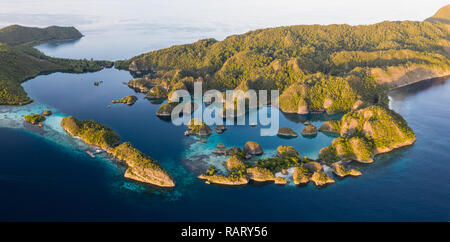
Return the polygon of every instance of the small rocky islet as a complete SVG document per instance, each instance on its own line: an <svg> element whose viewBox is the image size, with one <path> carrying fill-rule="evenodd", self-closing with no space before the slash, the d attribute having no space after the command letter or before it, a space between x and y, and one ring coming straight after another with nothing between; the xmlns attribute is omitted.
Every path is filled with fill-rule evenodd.
<svg viewBox="0 0 450 242"><path fill-rule="evenodd" d="M42 115L45 116L51 116L53 114L51 110L47 109L45 109L44 111L43 109Z"/></svg>
<svg viewBox="0 0 450 242"><path fill-rule="evenodd" d="M349 161L368 163L373 162L373 157L377 154L387 152L393 149L414 143L415 139L414 134L403 119L393 111L377 106L370 106L363 109L359 109L345 114L339 121L325 121L319 129L322 132L329 132L339 134L329 147L323 148L319 154L319 159L313 160L302 156L293 146L282 145L277 148L277 152L274 157L258 159L252 163L245 160L264 154L264 152L260 144L254 141L247 141L242 149L238 147L227 148L223 143L218 143L214 154L230 156L226 162L227 174L219 174L217 168L211 168L204 174L197 176L209 184L232 185L247 185L250 181L259 182L270 182L280 185L287 184L288 169L292 168L292 180L295 185L305 184L311 182L318 186L324 186L335 182L331 175L324 172L323 166L330 167L332 173L339 177L363 175L360 171L346 168ZM175 187L175 181L158 163L136 149L128 142L120 144L120 137L107 127L92 121L80 121L72 117L66 117L61 123L62 127L71 135L80 137L87 144L98 146L117 159L123 161L128 167L124 176L130 179L163 187ZM187 126L189 133L202 137L212 135L212 129L200 120L192 119ZM390 133L396 132L396 139L386 138L380 130ZM313 125L307 123L306 127L313 126L313 130L317 131ZM43 115L33 116L38 118Z"/></svg>
<svg viewBox="0 0 450 242"><path fill-rule="evenodd" d="M116 159L123 162L127 167L124 177L140 182L155 185L161 187L175 187L175 182L168 172L162 168L160 164L134 147L131 143L127 142L120 143L120 136L108 127L91 120L79 120L71 116L62 119L61 124L62 128L70 135L78 137L87 144L99 147Z"/></svg>
<svg viewBox="0 0 450 242"><path fill-rule="evenodd" d="M309 124L305 126L301 133L303 137L304 136L316 136L318 132L316 127L314 125L310 124Z"/></svg>
<svg viewBox="0 0 450 242"><path fill-rule="evenodd" d="M251 181L264 183L271 182L278 185L283 185L288 183L286 177L287 173L286 169L295 165L292 177L294 184L305 184L310 181L318 186L322 186L327 184L334 183L334 180L328 175L324 173L322 166L319 162L311 160L307 158L302 158L296 150L290 146L278 146L276 157L262 159L257 161L253 164L246 162L244 156L253 150L247 149L235 155L231 156L226 163L228 174L218 174L218 169L214 167L208 169L206 173L198 176L199 179L206 180L206 183L213 184L237 186L246 185ZM262 154L255 142L246 142L261 154ZM285 175L278 175L280 172Z"/></svg>
<svg viewBox="0 0 450 242"><path fill-rule="evenodd" d="M290 37L299 43L306 37L311 37L310 42L327 44L338 48L319 48L303 51L306 46L298 46L302 51L286 51L287 56L277 57L274 52L297 47L290 43L278 28L265 29L227 38L221 41L210 39L150 52L115 63L119 69L125 69L135 74L144 74L142 78L133 82L132 86L147 93L151 86L160 85L169 93L179 89L192 90L193 81L202 81L207 89L223 87L230 77L227 73L239 72L243 66L247 71L245 75L253 78L226 87L238 90L270 90L277 89L281 91L278 108L283 112L304 115L313 113L344 114L341 120L324 122L318 130L313 124L306 124L300 135L311 138L320 132L337 134L331 145L322 149L316 161L303 157L293 148L288 146L278 147L276 156L257 160L249 167L243 168L242 164L249 166L246 161L250 157L263 153L259 145L251 143L242 147L227 148L223 145L218 146L213 154L233 156L230 166L237 169L228 169L228 175L217 174L217 169L209 169L201 178L213 183L232 185L242 185L253 179L273 179L266 170L274 174L287 173L287 169L292 168L294 184L302 184L311 181L318 185L330 184L335 181L322 169L325 165L329 166L334 174L340 177L362 175L359 171L347 168L348 161L367 163L373 162L374 155L415 143L415 135L403 119L388 108L387 90L392 88L430 78L449 75L449 67L447 45L448 29L437 22L448 23L448 16L440 16L420 22L387 22L366 26L357 26L349 27L345 25L321 26L299 26L283 27L293 33ZM399 29L409 34L411 48L406 49L396 44L404 42L401 36L393 33L391 29ZM233 46L236 51L222 62L212 61L210 56L225 56L222 51L228 51L228 46ZM360 43L369 43L368 46L349 44L348 37L340 34L343 29L349 33ZM255 68L254 63L255 58L264 59L268 53L275 57L265 64ZM163 104L158 113L169 117L172 104ZM280 128L278 135L288 137L297 137L292 130ZM261 38L261 34L270 36L270 41L279 45L273 50L267 47L267 39ZM248 54L248 43L263 50L259 53ZM286 76L277 73L289 73L295 80L286 84ZM386 58L382 61L372 59L375 53ZM420 62L424 57L433 59L433 64ZM424 31L437 34L423 39ZM381 32L384 38L374 38L367 40L367 36L378 36ZM405 64L397 64L395 58L404 60ZM305 60L305 55L309 60L308 65L298 60ZM303 35L308 31L312 31L312 37ZM221 133L225 130L216 127L216 133ZM193 50L196 55L195 59L190 58ZM242 37L246 42L235 41ZM284 84L282 89L277 83ZM151 97L160 97L152 93Z"/></svg>
<svg viewBox="0 0 450 242"><path fill-rule="evenodd" d="M188 133L186 134L191 134L201 136L208 136L212 134L212 131L210 127L200 120L195 118L190 120L187 126L188 130Z"/></svg>

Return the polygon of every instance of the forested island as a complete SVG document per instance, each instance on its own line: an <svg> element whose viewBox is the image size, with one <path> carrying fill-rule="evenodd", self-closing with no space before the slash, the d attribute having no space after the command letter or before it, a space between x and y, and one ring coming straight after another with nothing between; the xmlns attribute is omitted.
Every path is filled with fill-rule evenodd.
<svg viewBox="0 0 450 242"><path fill-rule="evenodd" d="M80 137L81 140L87 144L97 146L120 161L123 161L128 168L127 169L124 176L137 181L151 184L163 187L174 187L175 183L171 176L161 167L159 163L132 146L132 144L128 142L120 143L120 136L108 127L91 120L79 120L71 116L65 118L61 121L61 125L66 132L73 136Z"/></svg>
<svg viewBox="0 0 450 242"><path fill-rule="evenodd" d="M113 63L109 61L75 60L49 57L32 47L38 43L80 38L82 33L72 27L31 28L15 25L0 29L0 105L23 105L32 102L20 84L28 79L40 74L59 71L80 73L100 70L114 65L118 68L130 71L134 77L127 85L139 92L147 93L146 97L151 100L169 99L157 112L157 116L170 116L171 109L178 104L170 100L170 94L181 88L193 93L193 82L202 81L204 89L268 90L276 89L280 91L279 107L282 112L300 114L317 113L344 114L339 121L327 121L319 129L309 124L301 134L308 137L322 131L339 135L329 146L322 149L317 160L304 157L291 146L279 146L275 156L248 162L249 158L263 154L262 146L249 140L244 147L218 148L217 153L228 155L226 164L227 174L219 174L217 167L211 167L198 177L210 183L230 185L245 185L250 181L286 184L287 169L293 169L292 177L294 184L300 185L310 181L320 186L335 182L332 178L324 172L323 166L330 166L337 176L360 176L361 172L346 167L348 160L371 164L375 155L413 144L416 139L414 132L400 115L389 109L387 91L391 89L423 80L450 75L450 4L441 9L432 17L424 21L390 21L369 25L304 25L261 29L238 35L231 36L222 41L211 39L200 40L194 43L153 51L128 59ZM158 163L135 148L128 142L120 143L120 137L109 128L94 121L81 121L70 116L63 119L61 125L70 135L79 137L87 144L98 146L128 166L125 177L163 187L175 187L175 181ZM188 127L188 134L203 136L212 135L212 129L204 123L195 126L192 121ZM25 116L26 122L39 123L46 118L39 115ZM131 105L136 101L135 95L114 101ZM299 135L282 128L279 135L294 137Z"/></svg>
<svg viewBox="0 0 450 242"><path fill-rule="evenodd" d="M388 107L387 90L427 79L450 76L450 40L449 36L450 4L425 21L386 21L378 24L354 26L344 25L303 25L262 29L228 37L224 40L205 39L192 43L149 52L126 60L115 62L116 68L129 70L137 79L130 81L129 85L139 86L140 92L148 92L149 96L155 95L150 90L155 87L158 93L170 93L183 88L192 93L194 81L203 82L204 91L211 89L260 90L278 89L281 93L278 105L282 112L302 114L325 112L329 114L346 113L341 120L325 122L319 130L340 135L329 146L321 149L318 161L331 166L338 176L361 175L359 171L345 169L346 161L373 162L374 155L412 144L416 141L415 134L403 118ZM213 167L198 177L212 183L231 185L244 185L253 177L264 177L268 180L273 180L273 173L295 166L293 179L296 184L314 181L317 186L335 182L318 168L317 161L302 159L295 150L288 157L281 155L256 161L252 168L242 162L249 153L243 152L240 158L230 157L227 163L229 176L216 174L217 169ZM317 134L317 128L309 124L301 133L306 136ZM162 105L160 110L176 104L170 102ZM262 172L266 176L255 176L252 172ZM217 150L218 154L231 154ZM229 162L240 165L229 166ZM306 169L311 166L317 169Z"/></svg>
<svg viewBox="0 0 450 242"><path fill-rule="evenodd" d="M268 90L277 89L282 93L279 104L282 112L304 114L311 112L344 113L358 108L375 104L386 107L388 102L386 90L427 79L450 75L450 49L449 28L445 20L450 18L448 12L449 6L445 6L433 17L422 22L408 21L387 21L370 25L304 25L261 29L238 35L231 36L222 41L211 39L200 40L194 43L153 51L125 60L115 62L116 68L129 70L137 79L132 81L132 85L139 86L144 93L154 86L158 86L158 93L169 93L181 88L192 92L194 81L202 81L204 90L213 89Z"/></svg>

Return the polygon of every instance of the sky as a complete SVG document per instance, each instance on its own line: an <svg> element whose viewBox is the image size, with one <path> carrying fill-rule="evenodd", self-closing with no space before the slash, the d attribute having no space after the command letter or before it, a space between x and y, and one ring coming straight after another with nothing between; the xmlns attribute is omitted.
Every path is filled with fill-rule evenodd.
<svg viewBox="0 0 450 242"><path fill-rule="evenodd" d="M71 0L0 0L0 27L15 23L32 26L63 25L73 25L82 30L92 29L123 24L174 24L194 26L198 24L204 25L209 23L213 25L222 24L236 27L240 29L301 24L339 24L344 23L353 25L374 23L386 20L423 20L432 15L441 7L449 3L445 0L373 0L369 1L357 0L311 0L307 1L299 0L126 0Z"/></svg>

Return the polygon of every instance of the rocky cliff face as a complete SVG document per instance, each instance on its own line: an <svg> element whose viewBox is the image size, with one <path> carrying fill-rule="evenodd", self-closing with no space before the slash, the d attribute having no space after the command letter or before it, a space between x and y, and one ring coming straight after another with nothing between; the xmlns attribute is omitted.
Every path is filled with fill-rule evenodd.
<svg viewBox="0 0 450 242"><path fill-rule="evenodd" d="M212 131L210 127L200 120L196 119L191 119L187 126L188 130L189 128L189 133L192 134L194 134L200 136L208 136L212 134Z"/></svg>
<svg viewBox="0 0 450 242"><path fill-rule="evenodd" d="M123 161L129 166L125 174L125 177L139 181L163 187L174 187L175 183L173 179L158 163L147 156L132 146L129 142L125 142L118 146L112 151L112 155L118 159Z"/></svg>
<svg viewBox="0 0 450 242"><path fill-rule="evenodd" d="M339 163L341 162L337 162L333 164L332 168L334 173L340 177L351 176L361 176L362 174L360 171L353 169L348 170L344 167L345 166Z"/></svg>
<svg viewBox="0 0 450 242"><path fill-rule="evenodd" d="M236 170L241 170L246 168L244 167L246 167L244 163L238 156L235 155L231 157L227 160L226 166L229 171Z"/></svg>
<svg viewBox="0 0 450 242"><path fill-rule="evenodd" d="M249 178L255 181L259 182L274 181L275 177L273 173L269 170L265 168L257 167L247 168L247 173L249 176Z"/></svg>
<svg viewBox="0 0 450 242"><path fill-rule="evenodd" d="M332 179L332 178L323 172L314 172L312 176L310 177L310 181L311 181L317 186L322 186L336 182Z"/></svg>
<svg viewBox="0 0 450 242"><path fill-rule="evenodd" d="M112 103L121 103L126 104L130 106L134 104L137 100L137 97L133 95L129 95L129 96L124 97L119 100L113 100Z"/></svg>
<svg viewBox="0 0 450 242"><path fill-rule="evenodd" d="M293 173L293 181L295 185L305 184L309 182L309 173L307 169L302 167L295 167Z"/></svg>
<svg viewBox="0 0 450 242"><path fill-rule="evenodd" d="M218 184L223 185L228 185L233 186L240 185L244 185L248 184L248 179L244 177L236 177L220 175L216 174L212 175L203 175L203 174L198 176L199 179L206 180L210 183Z"/></svg>
<svg viewBox="0 0 450 242"><path fill-rule="evenodd" d="M244 151L246 154L255 155L261 155L263 154L263 150L260 145L256 142L252 141L248 141L244 146Z"/></svg>
<svg viewBox="0 0 450 242"><path fill-rule="evenodd" d="M286 127L281 127L280 129L279 127L278 134L279 136L288 137L297 137L298 135L297 133L290 128Z"/></svg>

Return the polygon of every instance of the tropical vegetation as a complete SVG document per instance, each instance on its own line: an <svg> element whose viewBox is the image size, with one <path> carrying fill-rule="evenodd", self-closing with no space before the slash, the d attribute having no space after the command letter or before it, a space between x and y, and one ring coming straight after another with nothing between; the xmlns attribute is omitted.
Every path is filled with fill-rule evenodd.
<svg viewBox="0 0 450 242"><path fill-rule="evenodd" d="M0 29L0 105L24 105L32 102L20 84L25 81L42 73L49 73L58 71L63 72L71 72L78 73L96 71L100 70L105 67L111 67L114 63L107 61L77 60L49 57L32 47L35 45L43 42L52 41L57 41L80 38L82 36L79 31L72 27L59 27L53 26L45 29L25 27L17 25L14 25Z"/></svg>

